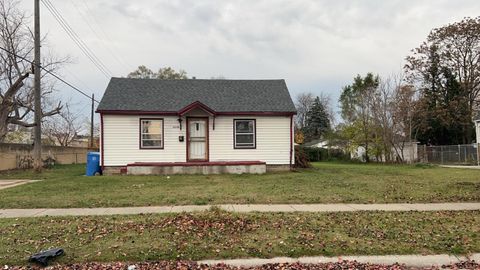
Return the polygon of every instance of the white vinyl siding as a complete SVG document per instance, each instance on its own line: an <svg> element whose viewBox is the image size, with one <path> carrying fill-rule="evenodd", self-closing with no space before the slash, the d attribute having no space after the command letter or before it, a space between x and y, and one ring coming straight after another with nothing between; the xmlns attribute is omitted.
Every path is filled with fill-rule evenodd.
<svg viewBox="0 0 480 270"><path fill-rule="evenodd" d="M178 135L186 135L177 128L172 128L179 126L178 117L164 116L158 116L159 118L163 118L164 132L164 141L163 149L140 149L139 133L140 135L139 124L140 118L156 118L157 116L143 116L117 115L103 115L104 147L104 158L105 166L123 166L129 163L138 162L184 162L186 158L186 152L185 143L178 142ZM184 125L183 131L186 129Z"/></svg>
<svg viewBox="0 0 480 270"><path fill-rule="evenodd" d="M138 162L186 162L186 122L184 117L182 122L183 129L179 130L178 116L144 116L122 115L103 115L103 124L104 160L105 166L124 166L129 163ZM217 116L214 121L212 116L209 120L209 161L263 161L269 164L289 164L290 158L290 116ZM163 118L163 138L163 149L140 149L139 145L140 127L139 122L141 118ZM256 149L234 149L234 119L255 119ZM184 136L185 140L181 143L178 136ZM215 130L212 129L215 121Z"/></svg>
<svg viewBox="0 0 480 270"><path fill-rule="evenodd" d="M286 116L237 116L227 117L224 116L215 118L215 130L210 132L210 161L263 161L269 164L289 164L290 156L290 117ZM233 135L233 119L255 119L256 131L256 149L234 149Z"/></svg>

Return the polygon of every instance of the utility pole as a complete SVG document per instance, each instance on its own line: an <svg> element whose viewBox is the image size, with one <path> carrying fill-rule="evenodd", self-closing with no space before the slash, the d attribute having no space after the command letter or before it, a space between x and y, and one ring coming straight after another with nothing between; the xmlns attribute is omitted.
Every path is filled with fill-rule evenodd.
<svg viewBox="0 0 480 270"><path fill-rule="evenodd" d="M34 147L33 151L34 157L34 169L37 171L41 171L42 167L41 150L42 150L41 139L41 121L42 117L41 98L41 84L40 80L41 76L40 51L40 5L39 0L34 0L34 118L35 122L34 133Z"/></svg>
<svg viewBox="0 0 480 270"><path fill-rule="evenodd" d="M94 94L92 94L91 105L91 118L90 135L90 148L93 148L94 146L94 113Z"/></svg>

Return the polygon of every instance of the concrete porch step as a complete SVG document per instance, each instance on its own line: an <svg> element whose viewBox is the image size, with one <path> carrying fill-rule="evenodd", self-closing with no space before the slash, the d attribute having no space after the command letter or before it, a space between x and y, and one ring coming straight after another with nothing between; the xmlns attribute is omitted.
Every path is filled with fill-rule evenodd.
<svg viewBox="0 0 480 270"><path fill-rule="evenodd" d="M126 175L155 175L178 174L241 174L245 173L252 174L262 174L266 172L266 163L261 161L216 161L212 162L196 161L190 162L139 162L127 164L126 171Z"/></svg>

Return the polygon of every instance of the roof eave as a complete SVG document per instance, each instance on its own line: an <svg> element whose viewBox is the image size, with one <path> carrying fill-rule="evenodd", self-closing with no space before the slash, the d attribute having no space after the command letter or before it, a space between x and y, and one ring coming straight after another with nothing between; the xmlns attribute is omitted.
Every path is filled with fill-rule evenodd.
<svg viewBox="0 0 480 270"><path fill-rule="evenodd" d="M173 115L184 115L179 113L179 111L152 111L130 110L96 110L96 113L107 115ZM252 116L256 115L261 116L289 116L296 115L296 112L292 112L272 111L224 111L222 112L216 112L212 115L218 116L222 115L223 116L233 116L237 115L246 116Z"/></svg>

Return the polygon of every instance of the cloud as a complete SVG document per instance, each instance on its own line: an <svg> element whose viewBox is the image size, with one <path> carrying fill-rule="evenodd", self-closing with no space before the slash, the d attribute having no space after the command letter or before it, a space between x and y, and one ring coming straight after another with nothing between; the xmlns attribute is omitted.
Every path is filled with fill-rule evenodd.
<svg viewBox="0 0 480 270"><path fill-rule="evenodd" d="M80 8L76 9L70 0L66 1L52 0L70 24L117 76L126 75L129 69L144 63L154 69L164 66L184 69L191 75L200 78L222 75L228 78L285 78L293 94L301 91L328 92L337 97L343 85L349 84L353 76L371 71L385 75L400 70L409 51L421 43L431 29L459 20L466 16L475 16L480 13L480 0L437 1L421 0L344 0L340 1L320 0L249 0L237 1L215 0L163 0L159 1L143 0L84 0L88 5L77 4ZM49 42L59 54L76 56L79 62L69 68L100 96L108 82L78 50L47 12L43 11L42 29L49 32ZM85 18L95 19L100 23L93 25L104 30L107 36L101 43L84 22ZM128 66L120 65L112 54L126 62Z"/></svg>

